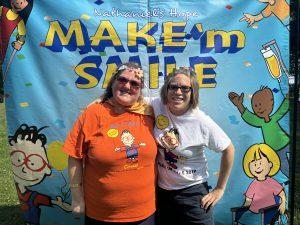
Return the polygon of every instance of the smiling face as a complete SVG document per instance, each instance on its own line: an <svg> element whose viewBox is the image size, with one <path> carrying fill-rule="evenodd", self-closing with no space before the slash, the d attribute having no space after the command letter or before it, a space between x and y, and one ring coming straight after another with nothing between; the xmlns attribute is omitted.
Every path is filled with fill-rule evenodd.
<svg viewBox="0 0 300 225"><path fill-rule="evenodd" d="M163 115L158 115L156 119L156 124L157 128L162 130L163 129L167 128L169 125L169 121L168 117L167 117Z"/></svg>
<svg viewBox="0 0 300 225"><path fill-rule="evenodd" d="M133 136L130 132L123 132L121 136L121 141L122 141L124 145L129 146L131 146L134 142L135 138Z"/></svg>
<svg viewBox="0 0 300 225"><path fill-rule="evenodd" d="M125 106L131 106L138 101L139 96L140 98L142 84L141 80L137 77L134 71L126 70L124 70L118 77L114 82L112 86L113 101L117 103L118 104Z"/></svg>
<svg viewBox="0 0 300 225"><path fill-rule="evenodd" d="M14 11L18 12L23 10L28 4L27 0L11 0L11 6Z"/></svg>
<svg viewBox="0 0 300 225"><path fill-rule="evenodd" d="M170 151L175 149L175 148L179 146L178 133L175 129L172 129L172 130L165 132L163 136L161 137L161 141L163 145L166 149Z"/></svg>
<svg viewBox="0 0 300 225"><path fill-rule="evenodd" d="M269 88L265 88L255 93L252 98L252 107L254 112L258 117L263 118L266 120L268 120L271 113L273 109L274 103L273 94L271 90Z"/></svg>
<svg viewBox="0 0 300 225"><path fill-rule="evenodd" d="M39 183L43 180L46 175L50 175L51 173L50 166L49 168L47 157L40 141L39 140L35 143L25 140L18 140L18 143L12 142L11 152L10 154L13 167L13 173L16 183L21 184L25 186L30 186L35 185Z"/></svg>
<svg viewBox="0 0 300 225"><path fill-rule="evenodd" d="M266 157L262 156L261 155L261 159L255 160L251 162L250 161L249 167L250 171L253 176L257 178L257 180L265 180L266 178L269 174L273 165Z"/></svg>
<svg viewBox="0 0 300 225"><path fill-rule="evenodd" d="M172 80L169 84L167 95L167 105L170 111L175 115L181 115L185 113L190 107L191 97L191 82L190 78L186 75L182 74L177 74ZM187 88L189 88L188 92Z"/></svg>

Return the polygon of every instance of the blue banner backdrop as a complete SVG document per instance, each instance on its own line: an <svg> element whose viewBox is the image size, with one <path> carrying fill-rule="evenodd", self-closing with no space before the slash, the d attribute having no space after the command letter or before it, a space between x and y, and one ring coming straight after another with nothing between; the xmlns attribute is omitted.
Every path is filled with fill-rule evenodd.
<svg viewBox="0 0 300 225"><path fill-rule="evenodd" d="M67 170L67 155L61 151L65 137L77 117L87 105L102 93L112 73L118 64L127 61L134 61L140 63L146 72L146 96L158 96L159 90L167 74L177 66L189 66L195 69L200 87L200 108L209 115L228 133L236 148L236 154L234 166L225 195L215 208L215 224L231 224L233 220L249 224L261 223L260 213L254 211L266 206L267 199L276 196L273 186L263 189L256 185L258 177L249 170L249 163L255 160L254 150L257 143L274 167L265 177L269 177L273 184L283 186L287 200L289 181L288 175L289 143L288 83L293 82L286 65L289 65L289 2L282 0L241 1L237 0L166 0L162 1L154 0L143 1L135 0L38 1L28 0L1 0L0 8L1 62L3 60L4 82L9 139L11 150L12 169L25 221L31 224L82 224L83 221L75 220L69 210L71 201ZM209 183L215 186L219 173L219 157L207 151L210 173ZM230 101L229 95L241 97L246 111L242 116L238 108ZM244 210L240 208L245 202L245 192L254 197L250 201L252 205ZM265 214L265 218L276 218L278 207L270 214ZM27 175L22 174L22 167L29 171ZM283 224L287 218L282 214L280 219ZM254 196L261 196L255 200Z"/></svg>

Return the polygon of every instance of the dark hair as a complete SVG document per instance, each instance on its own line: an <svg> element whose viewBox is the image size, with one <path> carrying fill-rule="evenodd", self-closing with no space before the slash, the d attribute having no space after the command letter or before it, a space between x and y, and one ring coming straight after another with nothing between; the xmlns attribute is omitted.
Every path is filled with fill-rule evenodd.
<svg viewBox="0 0 300 225"><path fill-rule="evenodd" d="M167 76L163 85L160 92L161 99L163 104L167 105L168 101L167 98L167 94L169 85L176 75L181 74L183 74L190 78L191 84L191 93L190 108L194 109L194 108L198 107L199 103L199 86L198 82L196 78L196 74L191 68L183 67L178 67L180 68L176 68Z"/></svg>
<svg viewBox="0 0 300 225"><path fill-rule="evenodd" d="M45 145L47 141L47 139L45 135L43 134L39 134L39 132L43 129L47 127L48 126L45 126L39 129L38 130L36 126L29 126L26 124L22 124L16 131L14 135L8 137L10 146L14 145L12 143L13 140L16 144L18 142L18 138L22 140L25 140L30 141L35 144L37 140L40 140L42 144L42 146L45 150Z"/></svg>
<svg viewBox="0 0 300 225"><path fill-rule="evenodd" d="M126 62L128 63L124 63L118 66L117 70L113 74L111 78L108 83L107 87L102 97L102 102L104 102L113 97L113 94L112 87L116 79L122 74L125 69L119 69L123 66L130 68L139 69L143 70L142 69L140 65L134 62ZM141 81L143 85L144 80L143 77L141 80Z"/></svg>
<svg viewBox="0 0 300 225"><path fill-rule="evenodd" d="M126 133L132 134L131 133L129 130L123 130L121 134L122 135Z"/></svg>
<svg viewBox="0 0 300 225"><path fill-rule="evenodd" d="M33 0L27 0L28 4L22 11L18 12L18 13L24 21L25 25L27 21L32 10L33 6Z"/></svg>

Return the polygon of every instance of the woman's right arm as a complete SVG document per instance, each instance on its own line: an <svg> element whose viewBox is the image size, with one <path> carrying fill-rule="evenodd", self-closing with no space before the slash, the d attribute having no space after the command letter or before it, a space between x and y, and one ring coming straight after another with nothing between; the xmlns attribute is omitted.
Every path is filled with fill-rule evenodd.
<svg viewBox="0 0 300 225"><path fill-rule="evenodd" d="M81 214L85 214L85 205L83 188L82 184L83 170L83 160L69 156L68 163L69 180L72 198L72 211L75 215L75 217L79 217Z"/></svg>

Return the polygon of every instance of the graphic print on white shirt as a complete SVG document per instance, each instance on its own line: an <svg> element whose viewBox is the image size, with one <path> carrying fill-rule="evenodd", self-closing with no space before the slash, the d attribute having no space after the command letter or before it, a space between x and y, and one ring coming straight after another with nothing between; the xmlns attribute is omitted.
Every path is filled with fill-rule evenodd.
<svg viewBox="0 0 300 225"><path fill-rule="evenodd" d="M175 149L175 148L179 146L179 134L177 129L176 128L172 128L169 130L165 130L163 136L160 138L163 145L164 157L169 166L173 168L173 169L177 169L176 163L179 158L179 157L171 151Z"/></svg>
<svg viewBox="0 0 300 225"><path fill-rule="evenodd" d="M159 98L156 98L151 101L151 105L153 106L156 120L154 131L155 137L159 145L159 149L157 158L158 170L158 186L167 190L177 190L207 181L208 177L208 173L207 160L205 154L206 147L207 148L216 152L220 152L230 145L231 141L221 128L208 116L198 108L192 109L180 116L175 116L168 110L167 106L163 104Z"/></svg>

